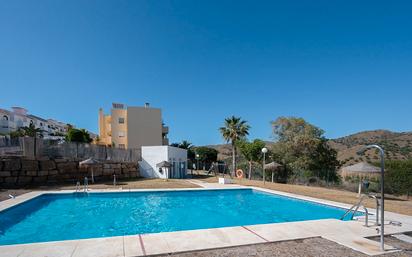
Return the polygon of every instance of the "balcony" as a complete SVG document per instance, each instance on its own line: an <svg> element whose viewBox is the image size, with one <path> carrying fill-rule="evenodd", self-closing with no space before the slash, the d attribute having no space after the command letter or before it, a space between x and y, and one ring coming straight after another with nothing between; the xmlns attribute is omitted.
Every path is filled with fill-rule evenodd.
<svg viewBox="0 0 412 257"><path fill-rule="evenodd" d="M0 128L7 129L9 128L9 121L7 120L0 120Z"/></svg>

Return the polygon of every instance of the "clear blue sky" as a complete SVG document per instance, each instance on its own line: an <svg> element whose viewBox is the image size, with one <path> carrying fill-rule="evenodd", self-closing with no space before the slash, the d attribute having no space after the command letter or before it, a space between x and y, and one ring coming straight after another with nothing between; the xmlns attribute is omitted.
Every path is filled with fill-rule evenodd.
<svg viewBox="0 0 412 257"><path fill-rule="evenodd" d="M270 139L271 133L270 121L280 116L300 116L325 130L327 137L334 138L362 130L387 129L398 131L412 131L412 1L406 1L221 1L142 1L97 0L93 1L36 1L2 0L0 6L0 107L23 106L36 115L55 118L97 132L98 107L109 109L112 102L120 102L130 105L143 105L145 101L163 109L164 121L169 125L171 142L187 139L197 145L223 142L217 129L226 117L233 114L248 120L252 128L250 138Z"/></svg>

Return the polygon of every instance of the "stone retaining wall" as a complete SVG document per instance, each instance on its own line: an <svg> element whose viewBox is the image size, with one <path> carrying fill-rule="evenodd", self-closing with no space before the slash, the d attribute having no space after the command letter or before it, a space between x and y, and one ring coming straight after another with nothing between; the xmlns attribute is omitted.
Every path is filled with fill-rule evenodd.
<svg viewBox="0 0 412 257"><path fill-rule="evenodd" d="M91 180L92 170L96 182L101 181L112 181L115 173L117 179L128 178L134 178L139 176L139 172L137 163L107 161L87 167L79 167L79 160L71 159L50 159L46 158L38 159L27 159L20 157L9 157L5 158L0 158L0 187L5 188L18 187L34 185L49 185L65 183L71 183L75 184L79 180L83 185L83 180L86 175Z"/></svg>

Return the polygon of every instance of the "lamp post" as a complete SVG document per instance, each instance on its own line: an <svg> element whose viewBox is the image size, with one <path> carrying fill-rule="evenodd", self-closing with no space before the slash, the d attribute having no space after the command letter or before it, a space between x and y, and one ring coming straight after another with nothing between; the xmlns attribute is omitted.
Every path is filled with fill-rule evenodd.
<svg viewBox="0 0 412 257"><path fill-rule="evenodd" d="M262 175L263 179L263 183L265 183L265 156L268 151L269 150L265 147L263 148L261 149L263 150L261 150L263 154L263 168L262 166L263 170L263 177Z"/></svg>
<svg viewBox="0 0 412 257"><path fill-rule="evenodd" d="M381 215L380 234L380 247L383 252L384 250L384 150L378 145L367 145L357 152L359 154L363 153L366 150L372 148L376 148L380 151L381 167L381 175L380 184L381 194L380 209Z"/></svg>
<svg viewBox="0 0 412 257"><path fill-rule="evenodd" d="M200 155L198 154L196 154L197 165L196 166L197 172L199 175L199 159Z"/></svg>

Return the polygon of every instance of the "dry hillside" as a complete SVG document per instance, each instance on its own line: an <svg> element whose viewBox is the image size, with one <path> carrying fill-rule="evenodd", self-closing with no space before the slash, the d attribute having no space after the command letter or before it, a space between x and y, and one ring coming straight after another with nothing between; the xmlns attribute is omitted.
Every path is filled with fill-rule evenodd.
<svg viewBox="0 0 412 257"><path fill-rule="evenodd" d="M387 159L407 159L412 158L412 132L393 132L385 130L376 130L372 131L366 131L335 139L330 139L329 143L331 147L337 150L338 154L338 159L346 166L360 161L375 162L379 161L378 154L375 150L367 150L363 156L357 155L357 151L364 145L369 144L377 144L383 146L385 150ZM219 150L219 155L218 157L220 160L225 159L231 156L231 147L227 144L222 144L220 145L211 145L207 146ZM274 143L270 142L266 142L268 147L269 147Z"/></svg>
<svg viewBox="0 0 412 257"><path fill-rule="evenodd" d="M357 155L357 151L364 145L371 144L378 144L384 148L386 157L388 159L407 159L412 158L412 132L393 132L385 130L376 130L372 131L367 131L361 132L344 137L330 140L329 141L330 146L338 151L338 159L346 165L358 162L360 161L375 162L380 159L376 150L367 150L363 156Z"/></svg>

